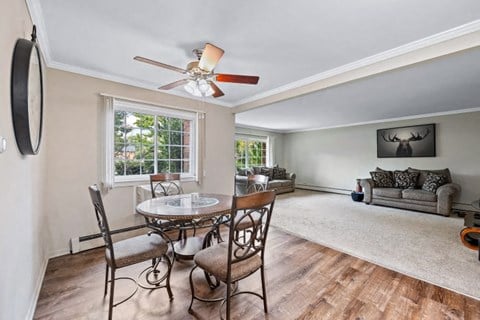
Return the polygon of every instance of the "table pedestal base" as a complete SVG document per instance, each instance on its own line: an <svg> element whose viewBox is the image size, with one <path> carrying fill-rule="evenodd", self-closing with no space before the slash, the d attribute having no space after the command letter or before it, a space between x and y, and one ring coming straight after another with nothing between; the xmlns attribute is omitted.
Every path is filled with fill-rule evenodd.
<svg viewBox="0 0 480 320"><path fill-rule="evenodd" d="M174 245L175 256L177 259L188 260L192 260L194 255L202 249L203 241L203 237L193 236L195 237L190 237L177 241Z"/></svg>

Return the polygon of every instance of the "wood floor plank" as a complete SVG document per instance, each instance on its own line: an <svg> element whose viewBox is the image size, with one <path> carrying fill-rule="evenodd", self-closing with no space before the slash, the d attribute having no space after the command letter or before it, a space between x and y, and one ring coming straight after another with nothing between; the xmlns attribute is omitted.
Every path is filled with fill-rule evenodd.
<svg viewBox="0 0 480 320"><path fill-rule="evenodd" d="M353 319L357 320L396 319L480 319L480 301L459 294L398 273L348 255L271 228L267 245L266 260L266 275L269 312L264 314L262 301L254 296L237 296L232 303L232 319L267 319L271 320L308 319ZM103 298L103 284L105 268L104 249L100 248L73 255L69 255L51 259L47 268L34 319L107 319L108 300ZM209 304L195 301L193 316L187 312L191 294L188 282L188 275L193 265L191 261L175 262L171 280L174 300L170 302L164 289L152 291L139 289L135 297L114 309L114 319L138 319L142 320L159 319L219 319L219 304ZM258 273L240 282L240 289L261 292L260 277ZM148 263L117 270L119 275L136 276ZM115 299L128 295L132 288L126 283L117 282ZM201 279L200 275L194 279Z"/></svg>

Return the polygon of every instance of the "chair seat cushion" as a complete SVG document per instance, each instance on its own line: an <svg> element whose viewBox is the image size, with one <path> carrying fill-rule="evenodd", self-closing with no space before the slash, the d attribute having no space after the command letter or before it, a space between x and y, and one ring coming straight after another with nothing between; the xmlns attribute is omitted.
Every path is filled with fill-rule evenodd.
<svg viewBox="0 0 480 320"><path fill-rule="evenodd" d="M115 264L117 268L119 268L145 261L155 258L160 257L168 251L168 244L163 238L156 234L146 235L138 236L116 242L113 244L115 259ZM108 264L112 267L113 263L109 250L106 248L106 259Z"/></svg>
<svg viewBox="0 0 480 320"><path fill-rule="evenodd" d="M391 198L400 199L402 196L402 190L404 189L394 188L373 188L373 195L381 197Z"/></svg>
<svg viewBox="0 0 480 320"><path fill-rule="evenodd" d="M404 189L402 193L402 197L405 199L413 200L428 201L433 202L437 201L437 195L434 193L428 191L417 189Z"/></svg>
<svg viewBox="0 0 480 320"><path fill-rule="evenodd" d="M228 252L228 242L223 242L202 250L194 255L194 262L205 271L216 277L221 281L226 282L227 276ZM258 270L262 265L261 257L258 254L237 263L233 263L231 268L232 280L234 282Z"/></svg>

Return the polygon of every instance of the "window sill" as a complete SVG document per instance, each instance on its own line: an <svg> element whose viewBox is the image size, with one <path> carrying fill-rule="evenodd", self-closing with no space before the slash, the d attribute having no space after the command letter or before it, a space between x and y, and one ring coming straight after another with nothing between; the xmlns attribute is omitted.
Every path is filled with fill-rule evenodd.
<svg viewBox="0 0 480 320"><path fill-rule="evenodd" d="M113 188L120 188L136 186L144 184L149 184L150 180L147 178L141 177L137 177L139 178L121 179L120 179L114 182ZM181 178L180 183L191 182L198 182L198 181L197 177L193 176L187 176Z"/></svg>

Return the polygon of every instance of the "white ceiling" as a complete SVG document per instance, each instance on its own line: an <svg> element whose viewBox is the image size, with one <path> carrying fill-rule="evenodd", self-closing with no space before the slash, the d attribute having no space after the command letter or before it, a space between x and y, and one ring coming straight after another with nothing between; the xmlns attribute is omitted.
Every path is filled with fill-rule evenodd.
<svg viewBox="0 0 480 320"><path fill-rule="evenodd" d="M278 88L356 61L475 21L480 18L480 0L425 0L420 3L416 0L363 1L303 0L278 2L274 0L220 1L216 0L190 1L183 0L171 1L147 0L143 1L109 0L95 1L27 0L34 21L37 25L40 43L49 66L153 89L182 78L182 74L133 61L133 56L139 55L183 68L194 59L191 50L210 42L224 49L225 55L216 68L216 72L255 75L261 76L258 86L219 83L226 96L217 99L207 98L210 102L233 106L278 92ZM376 120L382 114L387 117L409 115L480 106L477 89L467 89L479 84L478 67L468 68L480 55L474 51L445 57L433 62L418 65L341 85L238 114L237 120L240 124L286 131L321 127ZM181 87L168 92L173 94L186 95ZM455 75L455 81L448 77L447 72ZM454 99L456 94L461 94L462 99ZM351 116L361 110L360 117ZM447 94L449 90L456 90L454 94Z"/></svg>

